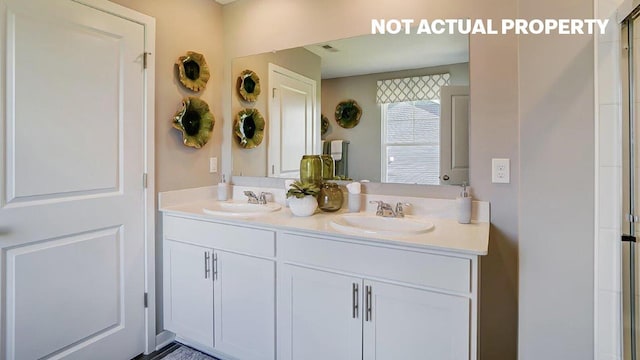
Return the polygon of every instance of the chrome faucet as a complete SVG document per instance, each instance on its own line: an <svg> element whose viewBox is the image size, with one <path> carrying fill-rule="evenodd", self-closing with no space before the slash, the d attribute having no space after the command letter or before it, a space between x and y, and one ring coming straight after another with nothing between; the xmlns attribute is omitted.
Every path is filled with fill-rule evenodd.
<svg viewBox="0 0 640 360"><path fill-rule="evenodd" d="M410 206L410 204L408 203L397 202L395 209L395 217L402 218L405 216L404 209L405 206Z"/></svg>
<svg viewBox="0 0 640 360"><path fill-rule="evenodd" d="M396 217L396 214L392 208L391 205L382 201L370 201L371 204L377 204L376 215L376 216L389 217Z"/></svg>
<svg viewBox="0 0 640 360"><path fill-rule="evenodd" d="M267 195L271 195L271 193L267 192L261 192L259 197L258 198L258 204L262 204L263 205L267 204Z"/></svg>
<svg viewBox="0 0 640 360"><path fill-rule="evenodd" d="M248 203L253 204L258 204L262 205L267 204L267 195L268 195L272 194L268 192L261 192L259 196L258 196L252 191L244 191L244 195L248 197Z"/></svg>
<svg viewBox="0 0 640 360"><path fill-rule="evenodd" d="M405 216L404 210L404 206L408 206L411 204L406 203L398 202L394 210L391 205L382 201L370 201L371 204L377 204L376 215L377 216L387 217L402 218Z"/></svg>
<svg viewBox="0 0 640 360"><path fill-rule="evenodd" d="M259 200L256 194L252 191L244 191L244 195L248 197L248 203L253 204L259 204Z"/></svg>

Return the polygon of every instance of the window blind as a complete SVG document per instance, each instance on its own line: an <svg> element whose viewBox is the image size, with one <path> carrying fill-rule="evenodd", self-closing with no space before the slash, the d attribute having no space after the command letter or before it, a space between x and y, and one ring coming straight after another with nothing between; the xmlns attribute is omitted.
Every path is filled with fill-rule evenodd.
<svg viewBox="0 0 640 360"><path fill-rule="evenodd" d="M448 73L401 78L396 79L380 80L377 81L377 103L381 104L423 100L436 100L440 98L440 87L449 85L450 74Z"/></svg>

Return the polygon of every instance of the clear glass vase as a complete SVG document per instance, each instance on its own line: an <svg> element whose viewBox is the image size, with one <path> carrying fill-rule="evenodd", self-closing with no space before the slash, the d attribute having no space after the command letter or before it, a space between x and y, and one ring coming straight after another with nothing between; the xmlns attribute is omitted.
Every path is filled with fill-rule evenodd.
<svg viewBox="0 0 640 360"><path fill-rule="evenodd" d="M318 196L318 206L322 211L331 212L338 211L342 206L344 198L342 191L338 185L334 183L323 183Z"/></svg>
<svg viewBox="0 0 640 360"><path fill-rule="evenodd" d="M320 185L322 181L322 160L320 155L303 155L300 164L300 181L304 183L305 182L310 182L315 184Z"/></svg>
<svg viewBox="0 0 640 360"><path fill-rule="evenodd" d="M333 180L335 175L335 168L334 164L335 164L333 157L330 155L321 155L322 165L322 179L325 180Z"/></svg>

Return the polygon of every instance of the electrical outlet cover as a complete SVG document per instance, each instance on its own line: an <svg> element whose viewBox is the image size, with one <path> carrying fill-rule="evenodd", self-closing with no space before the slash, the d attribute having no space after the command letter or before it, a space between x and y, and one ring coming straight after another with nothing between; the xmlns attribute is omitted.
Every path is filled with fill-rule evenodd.
<svg viewBox="0 0 640 360"><path fill-rule="evenodd" d="M510 159L493 158L492 161L492 183L510 183Z"/></svg>

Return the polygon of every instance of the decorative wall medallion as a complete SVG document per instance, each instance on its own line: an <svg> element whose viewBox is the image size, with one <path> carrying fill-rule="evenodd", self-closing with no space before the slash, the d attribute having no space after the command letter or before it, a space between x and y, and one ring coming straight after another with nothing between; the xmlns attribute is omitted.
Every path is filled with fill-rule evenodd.
<svg viewBox="0 0 640 360"><path fill-rule="evenodd" d="M260 80L256 73L250 70L244 70L238 78L237 83L237 87L239 95L246 101L251 102L255 102L261 91Z"/></svg>
<svg viewBox="0 0 640 360"><path fill-rule="evenodd" d="M349 99L351 100L342 101L336 106L335 117L336 120L339 125L344 128L351 128L355 127L359 123L362 113L362 109L355 100Z"/></svg>
<svg viewBox="0 0 640 360"><path fill-rule="evenodd" d="M321 117L321 135L323 135L328 131L329 127L329 122L327 117L322 114Z"/></svg>
<svg viewBox="0 0 640 360"><path fill-rule="evenodd" d="M209 68L203 55L192 51L188 51L186 56L181 56L176 62L177 67L178 65L179 79L183 86L193 91L197 92L204 89L210 77L210 73Z"/></svg>
<svg viewBox="0 0 640 360"><path fill-rule="evenodd" d="M200 148L206 144L210 137L215 123L215 118L210 112L208 104L204 101L195 97L186 97L182 103L182 107L175 115L173 119L173 127L181 131L183 135L183 141L184 145L196 148Z"/></svg>
<svg viewBox="0 0 640 360"><path fill-rule="evenodd" d="M262 141L264 137L265 120L257 109L244 109L238 113L234 122L234 132L239 139L239 143L243 148L250 149L257 147Z"/></svg>

